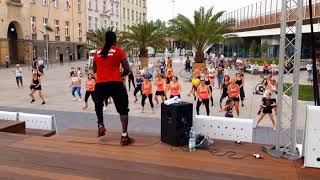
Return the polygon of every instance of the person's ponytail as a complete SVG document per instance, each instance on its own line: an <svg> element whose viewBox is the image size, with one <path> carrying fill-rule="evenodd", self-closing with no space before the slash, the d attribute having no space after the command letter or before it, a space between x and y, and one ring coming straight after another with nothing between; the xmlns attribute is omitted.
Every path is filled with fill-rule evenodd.
<svg viewBox="0 0 320 180"><path fill-rule="evenodd" d="M107 33L106 31L105 38L105 43L103 48L100 54L102 58L103 57L107 57L112 46L116 44L116 34L112 31L108 31Z"/></svg>

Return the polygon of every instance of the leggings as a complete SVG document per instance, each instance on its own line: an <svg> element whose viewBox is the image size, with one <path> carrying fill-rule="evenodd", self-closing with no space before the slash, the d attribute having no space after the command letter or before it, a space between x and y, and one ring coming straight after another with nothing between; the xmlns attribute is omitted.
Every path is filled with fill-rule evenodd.
<svg viewBox="0 0 320 180"><path fill-rule="evenodd" d="M142 91L141 86L137 86L136 88L135 86L134 95L135 97L139 91L140 91L140 92L142 96Z"/></svg>
<svg viewBox="0 0 320 180"><path fill-rule="evenodd" d="M75 92L77 91L77 93L79 96L80 98L81 94L81 87L73 87L72 90L72 96L76 97L75 96Z"/></svg>
<svg viewBox="0 0 320 180"><path fill-rule="evenodd" d="M223 93L220 98L220 107L222 110L222 102L227 96L228 98L228 94L224 93Z"/></svg>
<svg viewBox="0 0 320 180"><path fill-rule="evenodd" d="M132 77L128 76L128 82L129 92L131 88L131 83L132 83L134 88L136 88L135 85L134 81L134 77Z"/></svg>
<svg viewBox="0 0 320 180"><path fill-rule="evenodd" d="M84 102L88 102L89 97L91 96L93 101L95 101L95 98L94 91L86 91L84 100L86 101Z"/></svg>
<svg viewBox="0 0 320 180"><path fill-rule="evenodd" d="M203 99L201 103L199 100L199 98L196 105L196 107L197 115L201 114L199 112L201 104L204 104L206 109L207 116L209 116L210 112L209 105L209 99Z"/></svg>
<svg viewBox="0 0 320 180"><path fill-rule="evenodd" d="M145 101L148 97L149 101L149 102L151 106L151 108L154 108L153 100L152 96L153 98L153 94L146 95L144 94L142 95L142 99L141 104L143 108L145 104Z"/></svg>
<svg viewBox="0 0 320 180"><path fill-rule="evenodd" d="M212 92L213 94L213 89L211 85L209 85L209 87L211 94L210 98L212 106L213 106L213 99Z"/></svg>

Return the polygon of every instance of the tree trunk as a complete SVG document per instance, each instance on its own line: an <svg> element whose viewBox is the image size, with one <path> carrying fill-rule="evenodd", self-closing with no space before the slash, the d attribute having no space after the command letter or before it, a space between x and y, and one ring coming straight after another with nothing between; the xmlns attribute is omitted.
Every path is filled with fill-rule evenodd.
<svg viewBox="0 0 320 180"><path fill-rule="evenodd" d="M148 65L148 50L145 48L141 48L140 51L139 58L141 65L142 68L148 67L149 63Z"/></svg>
<svg viewBox="0 0 320 180"><path fill-rule="evenodd" d="M197 63L204 63L205 58L204 57L203 52L196 52L195 56L195 60L193 60Z"/></svg>

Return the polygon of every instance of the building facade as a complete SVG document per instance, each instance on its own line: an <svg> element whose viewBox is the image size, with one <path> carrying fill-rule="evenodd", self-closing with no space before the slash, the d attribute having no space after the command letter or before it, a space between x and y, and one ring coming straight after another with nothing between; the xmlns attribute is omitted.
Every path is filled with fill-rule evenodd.
<svg viewBox="0 0 320 180"><path fill-rule="evenodd" d="M6 56L10 57L11 63L30 63L35 58L42 57L49 60L49 63L57 62L62 55L64 59L69 59L70 54L74 54L74 58L79 59L85 57L85 51L83 47L86 43L86 15L85 0L57 0L53 1L49 0L0 0L0 9L1 27L0 36L0 64L3 64Z"/></svg>
<svg viewBox="0 0 320 180"><path fill-rule="evenodd" d="M120 30L123 31L128 31L129 27L130 27L136 24L142 23L146 21L147 21L147 0L121 0L121 26Z"/></svg>
<svg viewBox="0 0 320 180"><path fill-rule="evenodd" d="M91 32L97 29L113 27L115 31L116 30L120 30L120 0L86 0L87 5L86 12L87 32Z"/></svg>

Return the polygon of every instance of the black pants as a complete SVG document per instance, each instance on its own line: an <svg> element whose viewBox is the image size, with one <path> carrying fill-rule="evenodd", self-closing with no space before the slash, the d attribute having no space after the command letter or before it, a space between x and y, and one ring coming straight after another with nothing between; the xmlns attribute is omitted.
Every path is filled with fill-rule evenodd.
<svg viewBox="0 0 320 180"><path fill-rule="evenodd" d="M223 93L220 98L220 107L222 110L222 101L229 96L227 95L229 94Z"/></svg>
<svg viewBox="0 0 320 180"><path fill-rule="evenodd" d="M211 94L210 98L211 102L212 107L213 105L213 99L212 92L213 94L213 89L211 85L209 85L209 87Z"/></svg>
<svg viewBox="0 0 320 180"><path fill-rule="evenodd" d="M132 76L133 77L128 76L128 82L129 92L131 88L131 82L133 86L135 88L136 88L135 85L134 81L134 77Z"/></svg>
<svg viewBox="0 0 320 180"><path fill-rule="evenodd" d="M143 108L145 106L145 102L148 97L149 101L149 102L151 106L151 108L154 108L153 100L152 96L153 98L153 94L146 95L144 94L142 95L142 99L141 104Z"/></svg>
<svg viewBox="0 0 320 180"><path fill-rule="evenodd" d="M110 98L111 96L113 100L117 111L120 115L121 116L128 116L129 109L128 107L129 103L128 96L126 89L123 83L121 82L107 82L103 83L97 83L95 86L95 109L98 120L98 124L104 125L103 116L103 105L105 101L106 100Z"/></svg>
<svg viewBox="0 0 320 180"><path fill-rule="evenodd" d="M141 86L137 86L136 88L135 86L134 95L135 97L139 91L140 91L140 92L142 96L142 91Z"/></svg>
<svg viewBox="0 0 320 180"><path fill-rule="evenodd" d="M199 113L200 109L200 107L203 103L205 106L207 115L208 117L210 113L209 104L209 99L203 99L201 103L199 100L199 98L196 105L196 107L197 115L201 114Z"/></svg>
<svg viewBox="0 0 320 180"><path fill-rule="evenodd" d="M89 97L91 96L93 101L95 102L95 96L94 91L86 91L84 100L86 101L84 102L88 102Z"/></svg>

